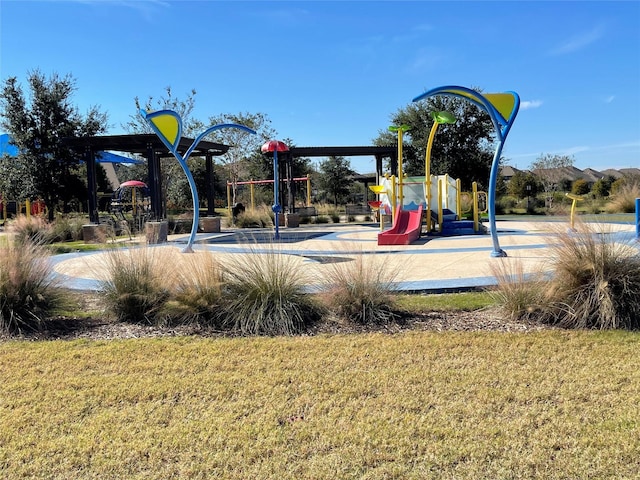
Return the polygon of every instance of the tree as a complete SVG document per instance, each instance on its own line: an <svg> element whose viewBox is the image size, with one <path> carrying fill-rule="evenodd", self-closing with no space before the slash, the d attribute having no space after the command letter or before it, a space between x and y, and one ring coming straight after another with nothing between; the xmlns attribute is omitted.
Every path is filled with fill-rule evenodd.
<svg viewBox="0 0 640 480"><path fill-rule="evenodd" d="M271 126L271 122L265 114L259 113L241 113L237 114L225 114L208 118L210 125L215 125L227 123L233 123L243 125L256 131L255 135L236 128L226 128L214 131L207 139L211 141L224 144L230 147L228 152L218 158L225 168L228 178L232 186L232 204L236 204L237 182L244 176L248 176L251 166L262 165L264 161L263 156L260 151L261 146L267 141L274 138L276 134Z"/></svg>
<svg viewBox="0 0 640 480"><path fill-rule="evenodd" d="M319 180L319 184L320 188L326 191L328 196L333 198L334 205L337 207L338 203L343 201L343 199L349 195L352 178L355 173L350 166L350 162L343 157L339 156L333 156L320 163L320 168L321 174Z"/></svg>
<svg viewBox="0 0 640 480"><path fill-rule="evenodd" d="M509 194L521 199L523 198L537 195L539 188L539 181L534 175L529 172L516 171L509 182L507 190Z"/></svg>
<svg viewBox="0 0 640 480"><path fill-rule="evenodd" d="M583 179L576 179L573 183L571 189L571 193L578 195L583 195L588 194L590 190L589 185L587 181Z"/></svg>
<svg viewBox="0 0 640 480"><path fill-rule="evenodd" d="M425 157L428 138L434 121L431 115L432 111L448 111L456 117L457 121L454 125L439 125L431 153L431 174L449 174L452 178L460 178L463 189L469 190L474 180L483 188L487 188L494 152L492 145L495 135L493 125L488 114L469 102L458 98L437 96L414 102L399 110L392 116L392 123L396 125L405 124L412 128L403 135L406 142L403 142L403 169L406 175L425 175ZM397 134L382 130L374 143L379 146L397 144Z"/></svg>
<svg viewBox="0 0 640 480"><path fill-rule="evenodd" d="M0 126L8 131L12 142L19 150L16 158L4 157L0 163L0 189L7 197L22 200L29 198L42 198L49 207L49 220L53 220L55 210L61 206L64 211L71 201L85 202L88 196L80 155L63 143L63 138L89 136L107 131L107 115L94 106L83 116L71 102L71 98L76 88L74 79L69 75L61 78L55 73L48 79L38 70L28 73L29 95L25 95L16 77L10 77L4 82L0 95Z"/></svg>
<svg viewBox="0 0 640 480"><path fill-rule="evenodd" d="M598 198L602 198L608 196L610 192L612 183L615 181L615 178L609 175L598 180L594 184L592 188L592 193Z"/></svg>
<svg viewBox="0 0 640 480"><path fill-rule="evenodd" d="M531 164L530 169L538 178L542 184L546 197L547 208L552 207L553 197L553 192L557 190L566 175L562 168L573 166L574 160L572 156L562 155L542 154Z"/></svg>

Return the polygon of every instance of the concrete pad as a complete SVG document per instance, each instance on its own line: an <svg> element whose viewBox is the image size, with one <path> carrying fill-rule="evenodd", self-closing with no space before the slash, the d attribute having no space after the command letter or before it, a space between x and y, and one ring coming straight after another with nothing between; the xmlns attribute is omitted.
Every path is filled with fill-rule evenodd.
<svg viewBox="0 0 640 480"><path fill-rule="evenodd" d="M509 255L504 258L492 258L493 244L491 235L474 235L453 237L423 236L411 245L377 246L378 225L329 224L296 228L296 237L282 243L265 241L264 230L261 242L247 242L245 233L243 242L236 241L232 231L215 234L198 234L194 245L195 253L181 253L185 236L170 236L168 244L146 247L163 252L168 271L190 271L185 261L189 256L211 254L223 261L241 261L247 255L264 255L276 253L289 256L296 266L309 281L310 289L331 269L331 262L355 261L359 258L376 264L389 271L399 289L408 290L437 291L491 286L497 282L492 269L501 264L513 269L520 267L525 274L535 274L549 270L558 233L566 233L567 225L559 222L511 222L497 222L500 246ZM99 281L106 278L106 252L59 255L53 258L54 270L64 284L72 288L97 288ZM611 224L606 226L606 231L625 241L634 239L635 225Z"/></svg>

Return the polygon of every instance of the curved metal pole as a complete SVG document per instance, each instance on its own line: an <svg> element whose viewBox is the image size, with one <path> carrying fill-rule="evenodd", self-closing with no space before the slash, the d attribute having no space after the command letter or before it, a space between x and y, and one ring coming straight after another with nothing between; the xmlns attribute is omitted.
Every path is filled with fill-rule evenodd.
<svg viewBox="0 0 640 480"><path fill-rule="evenodd" d="M493 245L493 250L491 253L491 257L506 257L507 253L500 247L498 238L496 224L495 207L497 180L499 165L499 160L505 139L501 139L495 151L490 174L488 197L488 209L490 229Z"/></svg>
<svg viewBox="0 0 640 480"><path fill-rule="evenodd" d="M192 246L195 240L199 223L199 200L195 181L186 162L189 156L198 145L202 139L214 131L226 128L236 128L252 134L256 134L255 131L245 126L237 124L218 124L207 129L197 137L187 151L182 162L180 160L179 153L175 152L174 154L184 170L188 180L192 195L194 212L191 231L187 245L183 251L185 253L192 253L193 251Z"/></svg>
<svg viewBox="0 0 640 480"><path fill-rule="evenodd" d="M495 212L495 207L497 180L499 165L499 161L506 138L514 121L519 108L520 102L519 96L514 92L505 92L513 95L514 99L513 109L508 119L503 117L496 109L487 98L480 93L466 87L454 86L447 86L433 89L420 95L412 100L415 102L437 94L448 96L452 96L468 100L487 112L494 126L498 139L498 144L495 151L490 174L488 198L488 206L489 220L493 246L492 257L503 257L508 255L500 247L497 234Z"/></svg>
<svg viewBox="0 0 640 480"><path fill-rule="evenodd" d="M156 134L178 161L186 176L188 181L192 196L194 212L191 231L187 245L183 251L185 253L189 253L193 252L192 246L194 242L199 222L199 200L195 181L191 172L187 164L187 159L201 141L205 137L214 131L224 128L236 128L254 134L257 132L245 126L237 124L219 124L208 128L198 136L196 138L183 156L179 153L177 149L182 133L182 122L180 117L176 112L169 110L164 110L148 113L141 109L140 113L151 127ZM173 142L169 140L166 136L151 119L163 115L168 115L174 118L177 123L177 132Z"/></svg>
<svg viewBox="0 0 640 480"><path fill-rule="evenodd" d="M431 230L432 226L431 221L432 201L430 164L432 144L438 127L438 122L434 121L428 140L427 148L425 158L425 190L427 205L427 215L426 219L427 235Z"/></svg>

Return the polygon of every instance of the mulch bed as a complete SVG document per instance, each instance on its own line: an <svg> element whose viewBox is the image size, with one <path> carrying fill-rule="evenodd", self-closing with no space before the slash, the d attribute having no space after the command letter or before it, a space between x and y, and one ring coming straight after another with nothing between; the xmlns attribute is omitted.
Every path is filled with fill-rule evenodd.
<svg viewBox="0 0 640 480"><path fill-rule="evenodd" d="M195 324L174 326L159 326L123 323L113 321L101 310L99 294L92 291L77 291L73 293L82 311L95 312L92 316L81 318L58 317L48 320L39 331L10 336L0 333L0 341L5 341L10 339L35 341L50 340L70 340L79 339L102 340L184 336L219 337L240 336L231 332L222 332ZM328 318L310 327L303 335L378 333L394 334L410 331L431 331L435 332L454 331L531 332L554 328L546 325L505 320L496 308L468 312L464 311L448 312L429 312L412 315L384 325L357 325Z"/></svg>

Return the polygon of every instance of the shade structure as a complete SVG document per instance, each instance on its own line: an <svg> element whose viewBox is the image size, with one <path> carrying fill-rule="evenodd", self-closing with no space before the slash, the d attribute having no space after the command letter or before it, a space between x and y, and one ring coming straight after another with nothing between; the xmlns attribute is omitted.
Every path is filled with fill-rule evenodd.
<svg viewBox="0 0 640 480"><path fill-rule="evenodd" d="M147 187L147 186L144 182L136 180L130 180L124 182L120 184L120 187Z"/></svg>
<svg viewBox="0 0 640 480"><path fill-rule="evenodd" d="M283 142L278 140L270 140L263 144L261 148L262 153L275 152L284 152L289 151L289 147Z"/></svg>

